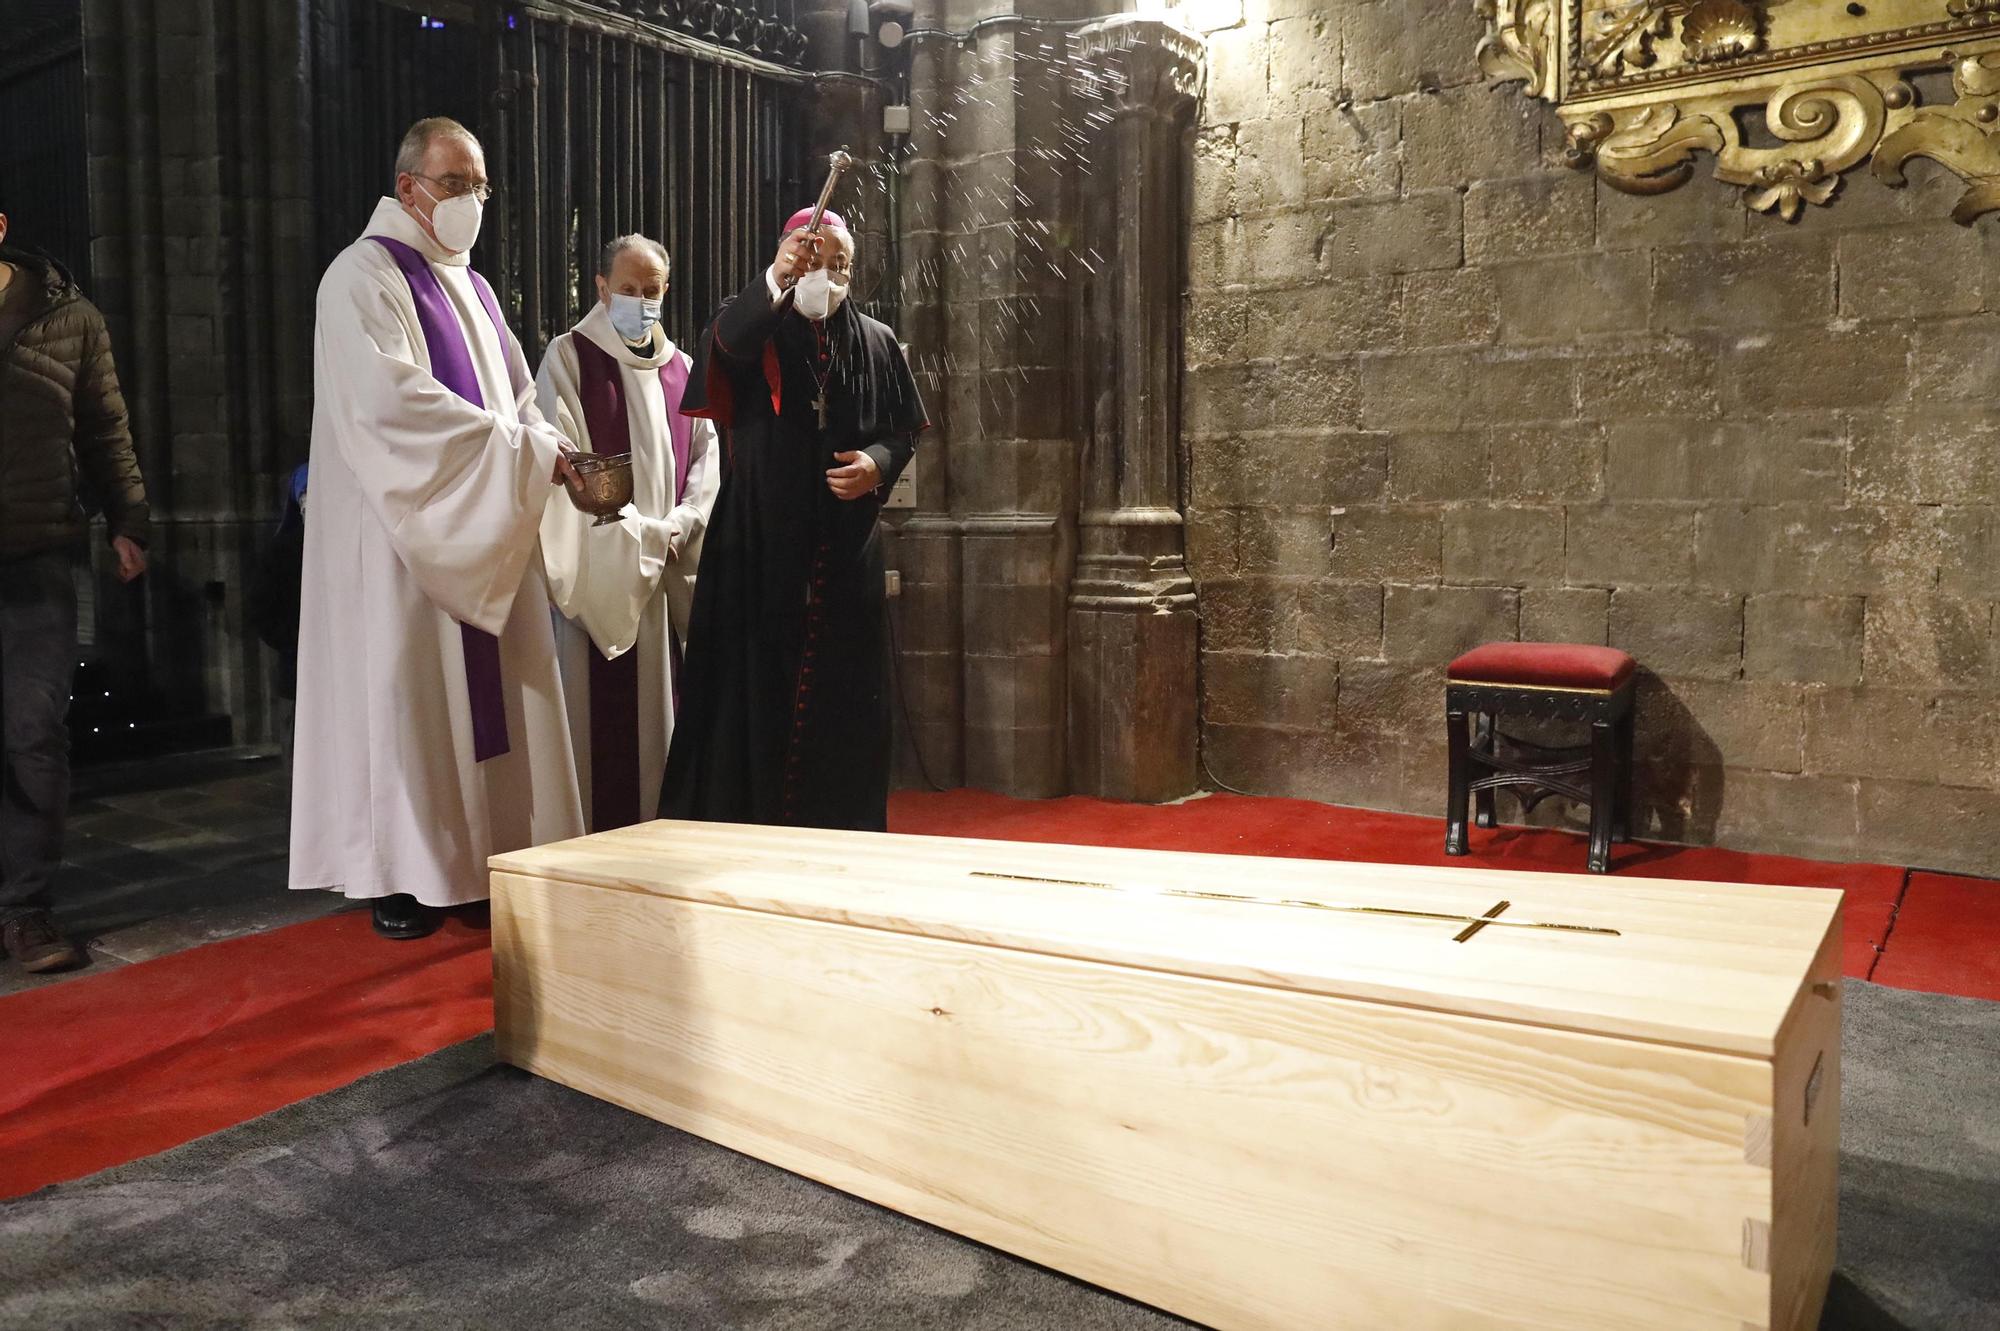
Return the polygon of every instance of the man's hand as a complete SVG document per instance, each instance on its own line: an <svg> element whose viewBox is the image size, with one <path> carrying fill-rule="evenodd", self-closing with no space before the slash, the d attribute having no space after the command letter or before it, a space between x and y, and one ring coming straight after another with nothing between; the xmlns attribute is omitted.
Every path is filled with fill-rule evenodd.
<svg viewBox="0 0 2000 1331"><path fill-rule="evenodd" d="M826 473L829 487L838 498L852 501L873 492L880 485L880 472L874 457L864 452L848 451L834 454L835 460L847 464L830 470Z"/></svg>
<svg viewBox="0 0 2000 1331"><path fill-rule="evenodd" d="M571 453L575 450L559 449L555 471L552 480L552 484L563 484L567 482L574 482L580 485L582 480L569 461Z"/></svg>
<svg viewBox="0 0 2000 1331"><path fill-rule="evenodd" d="M118 536L112 539L111 544L117 558L117 574L122 583L130 583L147 572L147 560L143 547L128 537Z"/></svg>
<svg viewBox="0 0 2000 1331"><path fill-rule="evenodd" d="M824 239L823 235L800 228L785 238L771 267L781 289L790 288L809 271L820 266L820 255Z"/></svg>

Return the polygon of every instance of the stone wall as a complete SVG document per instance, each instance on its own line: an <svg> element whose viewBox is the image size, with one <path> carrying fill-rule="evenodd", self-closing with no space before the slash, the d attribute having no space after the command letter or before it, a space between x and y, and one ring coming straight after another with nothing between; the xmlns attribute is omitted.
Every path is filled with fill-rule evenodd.
<svg viewBox="0 0 2000 1331"><path fill-rule="evenodd" d="M1190 560L1202 598L1205 761L1216 780L1249 790L1437 814L1444 795L1443 666L1456 651L1488 638L1610 642L1640 659L1640 833L1668 839L2000 873L2000 445L1991 408L2000 368L2000 290L1993 219L1967 230L1946 220L1958 183L1926 176L1899 193L1859 174L1793 226L1744 210L1740 194L1705 175L1661 198L1630 198L1560 164L1561 128L1548 108L1482 83L1473 55L1482 30L1466 0L1199 0L1178 19L1209 34L1209 81L1196 150L1186 389Z"/></svg>

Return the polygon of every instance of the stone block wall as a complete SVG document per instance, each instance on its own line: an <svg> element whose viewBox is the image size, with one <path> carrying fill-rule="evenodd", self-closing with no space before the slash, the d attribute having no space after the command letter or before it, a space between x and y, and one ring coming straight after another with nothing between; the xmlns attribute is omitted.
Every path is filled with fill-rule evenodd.
<svg viewBox="0 0 2000 1331"><path fill-rule="evenodd" d="M1610 642L1640 659L1640 832L1651 837L2000 874L2000 448L1993 408L2000 377L2000 222L1962 228L1946 219L1958 182L1927 175L1898 193L1861 174L1793 226L1744 209L1741 194L1705 175L1664 197L1631 198L1561 165L1559 122L1515 89L1484 86L1473 56L1482 29L1468 0L1194 0L1177 17L1209 35L1209 81L1196 150L1185 398L1191 562L1202 600L1205 758L1215 778L1244 789L1430 813L1444 807L1443 665L1460 649L1489 638Z"/></svg>

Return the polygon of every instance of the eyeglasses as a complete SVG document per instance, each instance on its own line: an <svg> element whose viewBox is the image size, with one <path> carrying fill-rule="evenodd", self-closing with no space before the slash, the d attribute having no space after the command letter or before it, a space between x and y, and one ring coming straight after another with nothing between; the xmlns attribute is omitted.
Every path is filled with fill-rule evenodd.
<svg viewBox="0 0 2000 1331"><path fill-rule="evenodd" d="M471 195L483 203L489 201L496 191L489 183L474 183L461 177L453 176L440 178L417 173L410 173L418 179L430 181L443 187L447 199Z"/></svg>

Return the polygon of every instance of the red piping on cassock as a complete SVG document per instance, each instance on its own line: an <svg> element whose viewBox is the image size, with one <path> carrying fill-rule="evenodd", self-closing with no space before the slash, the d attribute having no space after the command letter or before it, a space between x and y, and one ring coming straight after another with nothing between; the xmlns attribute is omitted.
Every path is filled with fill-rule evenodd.
<svg viewBox="0 0 2000 1331"><path fill-rule="evenodd" d="M685 416L710 419L721 425L732 425L734 413L733 397L727 375L714 351L725 349L718 335L711 333L711 354L706 358L705 381L706 406L681 412ZM765 343L762 358L762 368L770 394L773 416L782 415L782 374L774 344Z"/></svg>

